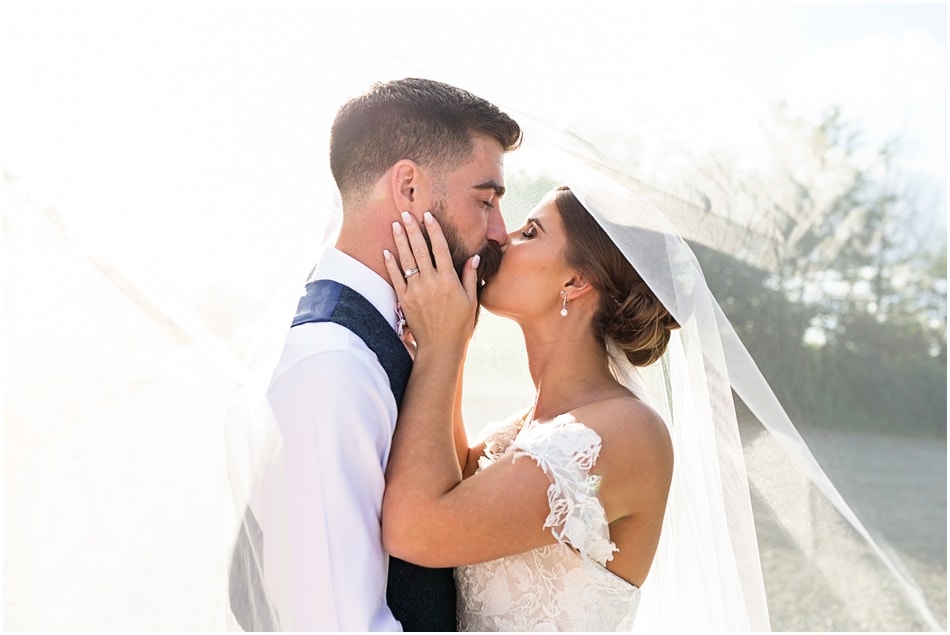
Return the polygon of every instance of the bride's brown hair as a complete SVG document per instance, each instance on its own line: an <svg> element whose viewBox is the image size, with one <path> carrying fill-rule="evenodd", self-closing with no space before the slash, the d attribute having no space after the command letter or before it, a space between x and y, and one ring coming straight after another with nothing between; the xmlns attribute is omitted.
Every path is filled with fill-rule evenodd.
<svg viewBox="0 0 950 635"><path fill-rule="evenodd" d="M563 223L568 240L566 259L571 266L579 270L599 293L600 301L592 323L595 335L602 341L610 338L634 366L646 366L661 358L668 344L671 330L680 326L601 227L566 186L556 188L555 202Z"/></svg>

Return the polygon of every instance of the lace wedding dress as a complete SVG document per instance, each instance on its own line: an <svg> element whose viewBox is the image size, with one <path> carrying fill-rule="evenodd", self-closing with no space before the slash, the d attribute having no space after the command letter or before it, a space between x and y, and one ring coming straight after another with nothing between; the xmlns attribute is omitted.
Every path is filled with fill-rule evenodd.
<svg viewBox="0 0 950 635"><path fill-rule="evenodd" d="M521 460L526 457L536 462L551 480L548 495L550 512L543 527L550 529L557 542L528 552L456 569L459 603L460 631L582 631L631 630L640 598L640 589L607 570L606 565L617 549L610 539L606 515L597 493L600 478L589 473L601 450L601 439L597 433L568 415L562 415L549 422L522 425L523 417L518 417L495 425L487 432L485 454L479 461L479 470L497 460Z"/></svg>

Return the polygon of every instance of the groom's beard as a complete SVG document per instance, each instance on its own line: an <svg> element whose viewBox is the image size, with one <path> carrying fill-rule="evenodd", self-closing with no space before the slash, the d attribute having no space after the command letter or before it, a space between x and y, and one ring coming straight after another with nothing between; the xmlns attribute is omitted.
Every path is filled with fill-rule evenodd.
<svg viewBox="0 0 950 635"><path fill-rule="evenodd" d="M497 273L501 263L503 253L502 249L498 243L490 240L480 253L480 260L477 272L477 294L480 301L482 291L486 283Z"/></svg>
<svg viewBox="0 0 950 635"><path fill-rule="evenodd" d="M429 210L438 222L449 249L455 271L460 278L465 264L469 257L461 240L457 228L446 212L447 206L444 200L437 200ZM436 266L429 234L424 224L420 224L428 249L433 266Z"/></svg>
<svg viewBox="0 0 950 635"><path fill-rule="evenodd" d="M450 252L455 270L460 279L466 263L470 257L463 243L456 227L446 212L447 206L444 200L437 200L430 211L433 215L438 220ZM488 241L485 247L479 252L480 260L477 272L477 282L476 291L479 301L484 284L497 273L502 257L502 249L496 241ZM431 240L423 224L423 234L431 255ZM481 307L480 302L476 309L476 324Z"/></svg>

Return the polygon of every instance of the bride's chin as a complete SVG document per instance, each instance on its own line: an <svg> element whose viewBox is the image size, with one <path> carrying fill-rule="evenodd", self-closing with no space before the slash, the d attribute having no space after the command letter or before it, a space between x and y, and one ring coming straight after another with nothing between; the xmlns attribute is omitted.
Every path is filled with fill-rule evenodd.
<svg viewBox="0 0 950 635"><path fill-rule="evenodd" d="M494 279L492 278L485 282L481 289L478 297L480 305L487 311L497 314L495 309L498 305L497 298L498 287L494 283Z"/></svg>
<svg viewBox="0 0 950 635"><path fill-rule="evenodd" d="M482 309L487 311L495 316L505 318L512 318L510 311L505 310L504 305L497 302L497 298L492 293L481 295L479 302Z"/></svg>

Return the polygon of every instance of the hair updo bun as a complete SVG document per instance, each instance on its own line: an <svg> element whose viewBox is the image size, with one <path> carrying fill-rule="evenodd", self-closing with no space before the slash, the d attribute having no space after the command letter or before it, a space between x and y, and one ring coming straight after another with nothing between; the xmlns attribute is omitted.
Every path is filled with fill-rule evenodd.
<svg viewBox="0 0 950 635"><path fill-rule="evenodd" d="M595 336L605 341L608 337L634 366L646 366L658 360L665 353L670 337L670 331L680 326L596 221L587 211L568 188L558 187L555 201L569 239L566 257L571 266L580 270L600 294L600 304L593 318Z"/></svg>
<svg viewBox="0 0 950 635"><path fill-rule="evenodd" d="M641 279L631 287L625 298L614 300L610 298L602 300L600 309L595 320L595 330L613 341L625 354L628 360L635 366L646 366L658 360L666 350L670 337L670 330L680 327L664 306Z"/></svg>

